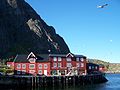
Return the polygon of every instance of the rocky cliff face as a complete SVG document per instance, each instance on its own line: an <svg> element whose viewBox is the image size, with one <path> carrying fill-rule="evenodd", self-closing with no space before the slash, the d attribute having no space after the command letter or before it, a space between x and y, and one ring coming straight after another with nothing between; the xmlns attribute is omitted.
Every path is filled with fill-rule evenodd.
<svg viewBox="0 0 120 90"><path fill-rule="evenodd" d="M18 54L22 53L23 54L28 53L32 51L39 54L42 53L49 53L50 50L50 53L66 53L70 52L68 47L62 37L61 37L57 34L56 34L55 30L52 26L48 26L41 18L33 9L32 7L23 0L0 0L0 57L4 57Z"/></svg>

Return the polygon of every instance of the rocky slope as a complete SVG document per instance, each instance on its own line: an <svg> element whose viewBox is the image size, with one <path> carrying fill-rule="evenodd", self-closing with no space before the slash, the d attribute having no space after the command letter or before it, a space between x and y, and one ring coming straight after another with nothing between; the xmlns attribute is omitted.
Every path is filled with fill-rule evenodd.
<svg viewBox="0 0 120 90"><path fill-rule="evenodd" d="M52 26L48 26L34 10L28 3L23 0L0 0L0 58L2 57L6 57L22 53L22 54L31 52L32 51L35 53L49 53L48 51L50 50L50 53L67 53L70 52L68 47L62 37L57 34L56 34L55 30Z"/></svg>

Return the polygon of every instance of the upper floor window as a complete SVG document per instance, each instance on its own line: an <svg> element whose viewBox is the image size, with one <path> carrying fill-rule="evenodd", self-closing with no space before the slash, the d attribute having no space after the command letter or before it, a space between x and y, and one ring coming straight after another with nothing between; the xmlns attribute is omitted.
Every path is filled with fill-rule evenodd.
<svg viewBox="0 0 120 90"><path fill-rule="evenodd" d="M67 63L67 67L72 67L72 64L71 63Z"/></svg>
<svg viewBox="0 0 120 90"><path fill-rule="evenodd" d="M71 61L71 58L67 58L67 61Z"/></svg>
<svg viewBox="0 0 120 90"><path fill-rule="evenodd" d="M21 68L21 64L17 64L17 68L20 69Z"/></svg>
<svg viewBox="0 0 120 90"><path fill-rule="evenodd" d="M26 69L26 64L22 64L22 68L25 69Z"/></svg>
<svg viewBox="0 0 120 90"><path fill-rule="evenodd" d="M76 61L79 61L79 58L76 58Z"/></svg>
<svg viewBox="0 0 120 90"><path fill-rule="evenodd" d="M76 63L76 67L80 67L79 63Z"/></svg>
<svg viewBox="0 0 120 90"><path fill-rule="evenodd" d="M96 69L98 69L97 65L95 68Z"/></svg>
<svg viewBox="0 0 120 90"><path fill-rule="evenodd" d="M53 63L53 67L57 67L57 63Z"/></svg>
<svg viewBox="0 0 120 90"><path fill-rule="evenodd" d="M58 57L58 61L61 61L63 59L60 57Z"/></svg>
<svg viewBox="0 0 120 90"><path fill-rule="evenodd" d="M29 67L31 69L35 69L35 64L30 64Z"/></svg>
<svg viewBox="0 0 120 90"><path fill-rule="evenodd" d="M96 67L92 66L92 70L93 69Z"/></svg>
<svg viewBox="0 0 120 90"><path fill-rule="evenodd" d="M89 66L89 69L91 69L91 66Z"/></svg>
<svg viewBox="0 0 120 90"><path fill-rule="evenodd" d="M58 63L58 67L61 67L62 66L61 63Z"/></svg>
<svg viewBox="0 0 120 90"><path fill-rule="evenodd" d="M48 68L47 64L44 64L44 69L47 69Z"/></svg>
<svg viewBox="0 0 120 90"><path fill-rule="evenodd" d="M83 62L84 60L84 58L79 59Z"/></svg>
<svg viewBox="0 0 120 90"><path fill-rule="evenodd" d="M84 67L84 63L81 63L81 67Z"/></svg>
<svg viewBox="0 0 120 90"><path fill-rule="evenodd" d="M57 57L54 57L53 60L56 61L57 61Z"/></svg>
<svg viewBox="0 0 120 90"><path fill-rule="evenodd" d="M39 64L38 67L40 69L42 69L42 64Z"/></svg>

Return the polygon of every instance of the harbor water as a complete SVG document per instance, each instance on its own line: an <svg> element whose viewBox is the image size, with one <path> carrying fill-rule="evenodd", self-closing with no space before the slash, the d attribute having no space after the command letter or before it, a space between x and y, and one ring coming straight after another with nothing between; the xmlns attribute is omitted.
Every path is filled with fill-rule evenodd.
<svg viewBox="0 0 120 90"><path fill-rule="evenodd" d="M108 82L100 84L91 85L77 86L72 86L61 88L59 87L58 89L57 87L53 88L46 88L48 87L43 88L39 87L41 88L28 88L23 90L120 90L120 74L106 74L106 78L108 79ZM10 88L12 89L7 89L8 90L16 90L14 89ZM5 89L1 88L3 89L0 90L7 90Z"/></svg>

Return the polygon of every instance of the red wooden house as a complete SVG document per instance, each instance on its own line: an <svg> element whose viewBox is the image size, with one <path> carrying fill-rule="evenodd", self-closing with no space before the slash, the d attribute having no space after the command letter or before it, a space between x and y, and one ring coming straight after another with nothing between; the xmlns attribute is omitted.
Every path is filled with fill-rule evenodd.
<svg viewBox="0 0 120 90"><path fill-rule="evenodd" d="M17 55L14 60L15 61L9 62L7 62L7 65L14 68L15 72L15 74L30 74L37 75L35 74L43 75L41 74L48 75L79 75L84 73L85 75L86 73L86 57L82 55L75 55L70 53L66 55L64 54L46 54L36 55L31 52L29 55Z"/></svg>

